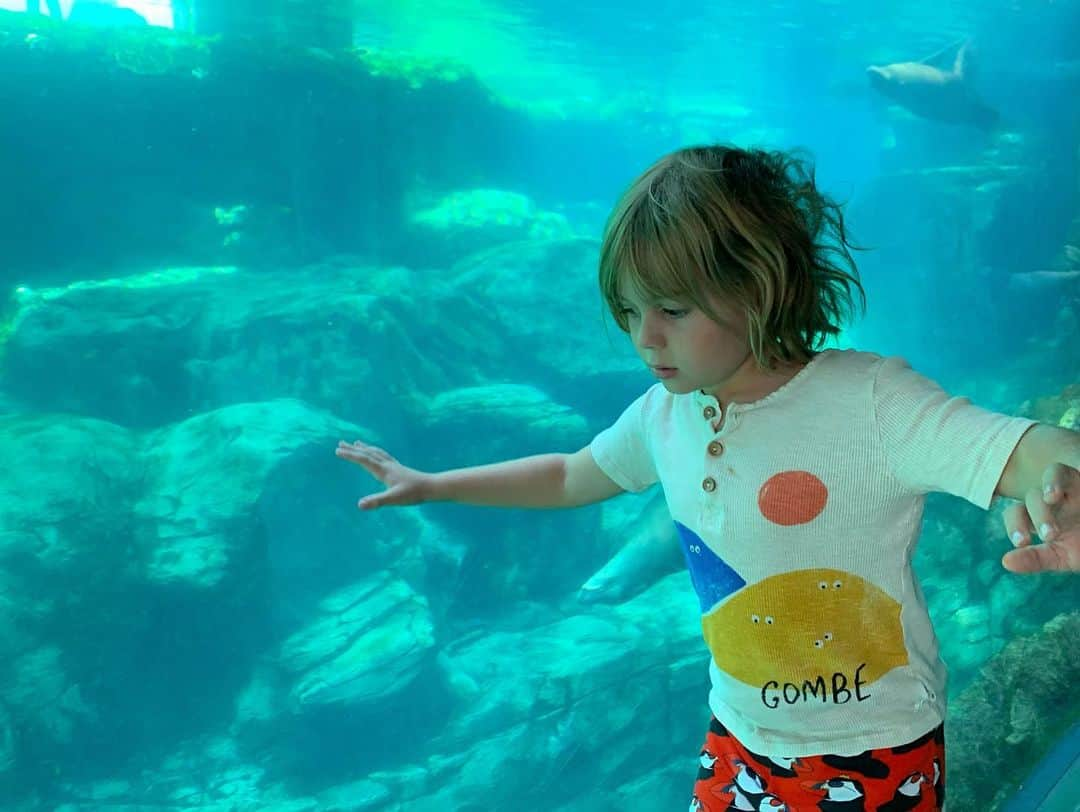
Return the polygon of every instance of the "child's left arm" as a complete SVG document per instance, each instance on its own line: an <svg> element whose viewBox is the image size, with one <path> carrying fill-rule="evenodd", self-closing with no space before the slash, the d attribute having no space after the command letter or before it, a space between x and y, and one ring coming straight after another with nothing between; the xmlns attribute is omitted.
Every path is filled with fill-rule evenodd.
<svg viewBox="0 0 1080 812"><path fill-rule="evenodd" d="M1029 429L1017 444L1002 474L995 493L1018 501L1006 510L1004 516L1006 531L1016 548L1003 555L1002 563L1005 568L1018 573L1027 573L1048 570L1080 572L1080 433L1049 425L1039 424ZM1036 531L1043 544L1032 545Z"/></svg>

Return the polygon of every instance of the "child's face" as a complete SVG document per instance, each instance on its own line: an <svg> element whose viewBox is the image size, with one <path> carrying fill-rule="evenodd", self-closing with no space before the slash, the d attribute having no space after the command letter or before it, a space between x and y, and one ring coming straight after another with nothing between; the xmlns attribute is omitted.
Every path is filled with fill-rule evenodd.
<svg viewBox="0 0 1080 812"><path fill-rule="evenodd" d="M723 401L735 394L741 394L755 377L756 363L749 346L746 317L741 311L717 301L710 302L721 321L715 321L694 305L672 300L647 302L635 291L624 290L622 298L632 341L639 355L653 373L671 393L681 394L700 389L715 395Z"/></svg>

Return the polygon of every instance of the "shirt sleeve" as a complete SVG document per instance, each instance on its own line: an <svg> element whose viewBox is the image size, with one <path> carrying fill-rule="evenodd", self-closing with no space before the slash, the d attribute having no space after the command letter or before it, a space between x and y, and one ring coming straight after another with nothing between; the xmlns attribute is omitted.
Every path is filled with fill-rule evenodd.
<svg viewBox="0 0 1080 812"><path fill-rule="evenodd" d="M648 442L646 414L650 398L650 389L634 401L623 413L613 425L596 435L590 445L590 450L597 464L605 474L624 490L637 493L658 482L658 476Z"/></svg>
<svg viewBox="0 0 1080 812"><path fill-rule="evenodd" d="M1036 421L993 412L974 405L965 397L950 397L938 384L914 371L903 358L885 358L879 365L874 381L873 401L877 426L887 463L894 476L905 486L919 492L940 491L958 496L984 509L989 507L1001 475L1020 438Z"/></svg>

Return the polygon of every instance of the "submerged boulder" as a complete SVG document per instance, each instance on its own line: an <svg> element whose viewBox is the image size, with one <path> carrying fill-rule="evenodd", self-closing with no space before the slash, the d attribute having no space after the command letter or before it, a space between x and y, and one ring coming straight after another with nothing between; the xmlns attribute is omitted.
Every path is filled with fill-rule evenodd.
<svg viewBox="0 0 1080 812"><path fill-rule="evenodd" d="M415 237L414 244L428 259L437 257L442 261L454 261L477 251L505 243L570 238L576 236L574 227L564 213L542 209L526 195L506 189L476 188L455 191L411 213L408 219L409 226ZM424 265L424 257L417 257L418 262Z"/></svg>
<svg viewBox="0 0 1080 812"><path fill-rule="evenodd" d="M143 492L135 505L139 544L147 551L145 579L154 583L180 583L209 588L222 581L239 556L243 561L253 554L249 547L259 540L260 526L254 515L272 471L285 459L312 445L325 448L328 456L338 437L359 432L359 428L293 399L270 402L235 404L144 435Z"/></svg>
<svg viewBox="0 0 1080 812"><path fill-rule="evenodd" d="M1055 616L1035 633L1014 639L984 666L979 677L952 702L949 721L951 753L958 768L950 768L950 807L962 812L988 812L999 809L1032 767L1080 717L1080 700L1074 687L1080 682L1080 611Z"/></svg>
<svg viewBox="0 0 1080 812"><path fill-rule="evenodd" d="M294 678L290 696L298 709L313 706L372 704L403 690L419 672L434 644L433 625L426 600L402 581L382 572L327 597L319 604L319 615L308 625L288 638L281 646L280 663Z"/></svg>

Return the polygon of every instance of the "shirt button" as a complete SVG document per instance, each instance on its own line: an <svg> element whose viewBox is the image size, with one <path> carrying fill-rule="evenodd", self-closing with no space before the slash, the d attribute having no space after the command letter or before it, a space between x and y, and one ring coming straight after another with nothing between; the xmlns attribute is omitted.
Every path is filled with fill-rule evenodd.
<svg viewBox="0 0 1080 812"><path fill-rule="evenodd" d="M711 477L706 477L702 483L702 487L704 491L709 492L713 492L716 488L716 481Z"/></svg>
<svg viewBox="0 0 1080 812"><path fill-rule="evenodd" d="M716 409L712 406L706 406L703 413L706 419L711 419L715 417L717 413Z"/></svg>
<svg viewBox="0 0 1080 812"><path fill-rule="evenodd" d="M724 450L723 444L719 441L714 440L708 444L707 448L708 452L711 456L718 456L722 454Z"/></svg>

